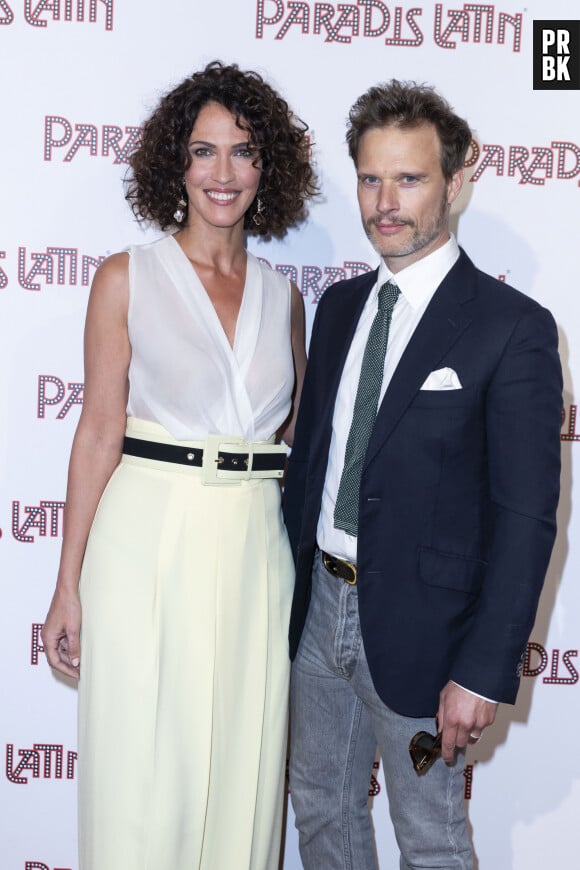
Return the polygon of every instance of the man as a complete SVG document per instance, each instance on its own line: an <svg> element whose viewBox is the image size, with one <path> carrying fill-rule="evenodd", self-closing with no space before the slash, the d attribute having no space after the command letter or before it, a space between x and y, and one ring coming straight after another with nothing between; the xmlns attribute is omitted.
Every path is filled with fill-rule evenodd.
<svg viewBox="0 0 580 870"><path fill-rule="evenodd" d="M461 189L465 156L472 137L468 125L431 89L393 81L365 93L351 109L347 140L358 178L358 198L364 230L381 258L378 271L334 285L320 301L313 328L309 361L285 491L285 515L296 561L297 577L290 632L293 663L290 787L306 870L367 870L377 867L367 805L369 779L377 745L381 753L391 813L404 870L434 867L465 870L474 866L462 801L464 751L495 719L497 702L515 702L524 654L554 540L558 490L562 386L555 324L549 312L516 290L478 271L449 233L449 209ZM436 715L442 755L426 773L416 774L409 756L409 743L418 731L434 731Z"/></svg>

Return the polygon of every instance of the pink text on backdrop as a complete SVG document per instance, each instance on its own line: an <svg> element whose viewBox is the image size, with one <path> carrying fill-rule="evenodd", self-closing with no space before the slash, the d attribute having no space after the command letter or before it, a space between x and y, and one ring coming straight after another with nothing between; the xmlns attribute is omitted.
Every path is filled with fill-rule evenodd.
<svg viewBox="0 0 580 870"><path fill-rule="evenodd" d="M335 283L371 271L371 266L365 262L345 260L341 267L329 266L303 265L300 269L294 264L280 264L272 265L265 257L258 257L259 260L280 273L285 275L298 286L303 297L310 296L313 304L318 303L327 289Z"/></svg>
<svg viewBox="0 0 580 870"><path fill-rule="evenodd" d="M577 404L570 404L567 414L564 406L562 413L562 427L565 427L567 420L567 431L561 433L560 437L562 442L580 442L580 433L576 433L577 411Z"/></svg>
<svg viewBox="0 0 580 870"><path fill-rule="evenodd" d="M106 31L113 31L114 0L61 0L35 0L23 0L23 9L24 19L27 24L36 28L47 28L49 22L96 23L100 17L104 18L105 27ZM0 0L0 25L11 25L15 19L14 9L17 7L15 2L10 3L6 0ZM102 9L104 16L98 14Z"/></svg>
<svg viewBox="0 0 580 870"><path fill-rule="evenodd" d="M495 170L496 176L504 176L507 167L507 176L517 178L519 184L543 186L548 179L571 180L580 175L580 148L575 142L554 140L547 146L533 146L515 145L505 146L498 144L480 144L472 140L471 151L466 162L466 167L475 166L470 182L478 182L487 169Z"/></svg>
<svg viewBox="0 0 580 870"><path fill-rule="evenodd" d="M571 659L578 656L578 649L570 649L563 652L559 649L553 649L550 655L543 645L536 642L530 641L527 646L523 664L522 675L526 677L536 677L543 673L550 664L549 675L542 677L542 683L549 685L558 685L567 686L576 685L579 680L579 673Z"/></svg>
<svg viewBox="0 0 580 870"><path fill-rule="evenodd" d="M384 45L402 47L420 47L429 32L438 48L454 50L461 43L508 44L514 53L521 50L522 28L522 14L496 13L496 5L487 3L464 3L459 9L446 9L442 3L435 4L432 22L425 20L432 11L431 7L414 6L405 10L400 6L389 6L380 0L359 0L355 3L299 2L294 0L256 0L256 39L263 39L266 28L275 28L274 38L282 41L290 32L323 37L325 42L349 44L356 38L376 39L384 36Z"/></svg>
<svg viewBox="0 0 580 870"><path fill-rule="evenodd" d="M32 779L62 779L65 771L67 780L75 779L77 755L76 751L69 750L65 752L62 744L48 743L34 743L31 748L22 748L15 751L14 743L7 743L6 748L6 777L12 784L25 785Z"/></svg>
<svg viewBox="0 0 580 870"><path fill-rule="evenodd" d="M25 870L52 870L51 866L41 861L26 861L25 866ZM53 870L71 870L71 868L55 867L54 866Z"/></svg>
<svg viewBox="0 0 580 870"><path fill-rule="evenodd" d="M87 149L90 156L114 157L113 164L127 164L129 157L139 144L141 127L128 125L123 128L110 124L98 126L90 123L75 123L60 115L46 115L44 121L44 161L53 161L53 149L67 149L62 160L70 163L81 149Z"/></svg>
<svg viewBox="0 0 580 870"><path fill-rule="evenodd" d="M48 530L50 538L59 537L62 533L62 518L64 510L65 502L53 500L41 500L38 505L28 506L21 506L20 500L12 500L12 537L20 543L34 543L37 537L46 538Z"/></svg>
<svg viewBox="0 0 580 870"><path fill-rule="evenodd" d="M0 266L0 290L5 288L8 284L8 277L4 271ZM5 259L6 253L5 251L0 251L0 259Z"/></svg>
<svg viewBox="0 0 580 870"><path fill-rule="evenodd" d="M38 375L37 410L38 419L44 419L46 415L46 407L59 410L53 417L59 421L65 418L73 406L82 406L83 400L84 382L70 381L65 387L65 381L53 375Z"/></svg>
<svg viewBox="0 0 580 870"><path fill-rule="evenodd" d="M89 286L93 274L105 257L101 256L79 255L78 248L55 246L47 246L44 251L29 251L26 246L18 246L18 283L23 289L37 292L41 290L40 279L47 285L52 285L55 281L59 285L65 285L74 286L78 284L79 263L80 259L80 283L84 286Z"/></svg>

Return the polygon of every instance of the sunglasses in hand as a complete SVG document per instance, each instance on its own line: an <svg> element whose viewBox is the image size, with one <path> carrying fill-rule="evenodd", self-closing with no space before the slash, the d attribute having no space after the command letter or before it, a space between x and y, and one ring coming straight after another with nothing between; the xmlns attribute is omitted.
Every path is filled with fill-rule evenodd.
<svg viewBox="0 0 580 870"><path fill-rule="evenodd" d="M441 753L441 740L442 736L440 732L435 736L425 731L420 731L412 737L409 746L409 751L414 769L418 774L424 774L429 770Z"/></svg>

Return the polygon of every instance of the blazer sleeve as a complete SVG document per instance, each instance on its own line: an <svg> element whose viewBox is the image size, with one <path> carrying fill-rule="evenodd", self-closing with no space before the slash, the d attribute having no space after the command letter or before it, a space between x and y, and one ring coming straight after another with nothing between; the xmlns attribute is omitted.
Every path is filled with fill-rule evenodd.
<svg viewBox="0 0 580 870"><path fill-rule="evenodd" d="M297 553L302 523L313 430L318 416L316 408L317 361L319 356L319 338L326 294L318 304L309 345L309 357L303 385L292 447L288 462L287 472L285 478L282 502L284 518L295 562Z"/></svg>
<svg viewBox="0 0 580 870"><path fill-rule="evenodd" d="M489 557L475 620L456 657L450 678L462 686L486 697L510 703L515 703L527 642L534 623L539 598L555 538L560 474L560 432L562 417L562 378L556 324L548 310L535 306L516 323L488 389L486 403L487 471L491 517Z"/></svg>

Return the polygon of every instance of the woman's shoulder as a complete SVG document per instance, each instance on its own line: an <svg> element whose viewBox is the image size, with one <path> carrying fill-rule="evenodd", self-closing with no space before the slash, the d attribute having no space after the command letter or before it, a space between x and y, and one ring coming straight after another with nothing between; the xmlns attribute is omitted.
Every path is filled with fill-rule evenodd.
<svg viewBox="0 0 580 870"><path fill-rule="evenodd" d="M152 256L156 256L164 249L170 249L176 244L175 240L171 234L167 234L152 241L139 244L133 244L126 247L122 253L127 253L131 259L138 258L147 258Z"/></svg>
<svg viewBox="0 0 580 870"><path fill-rule="evenodd" d="M248 260L254 263L256 269L260 270L265 287L270 287L274 290L286 295L290 294L290 281L287 275L277 270L274 270L267 261L252 254L247 251Z"/></svg>
<svg viewBox="0 0 580 870"><path fill-rule="evenodd" d="M103 260L100 264L95 274L95 282L101 283L105 282L108 284L125 282L128 276L129 258L129 251L122 251L111 255Z"/></svg>
<svg viewBox="0 0 580 870"><path fill-rule="evenodd" d="M91 288L88 309L89 320L92 322L102 317L110 320L118 315L124 322L128 308L129 292L129 255L125 252L119 252L108 257L100 264L95 273Z"/></svg>

